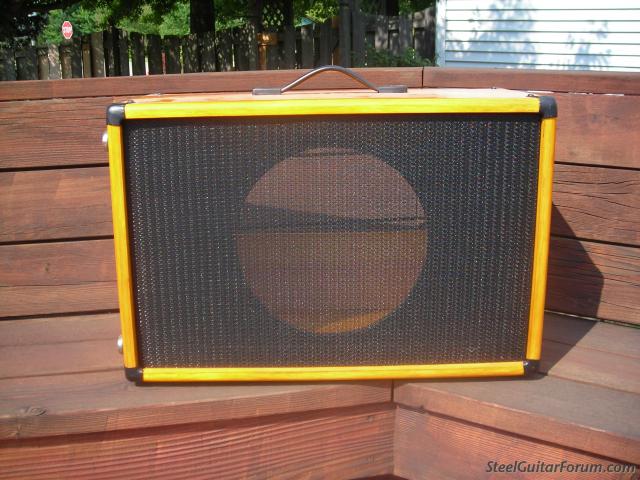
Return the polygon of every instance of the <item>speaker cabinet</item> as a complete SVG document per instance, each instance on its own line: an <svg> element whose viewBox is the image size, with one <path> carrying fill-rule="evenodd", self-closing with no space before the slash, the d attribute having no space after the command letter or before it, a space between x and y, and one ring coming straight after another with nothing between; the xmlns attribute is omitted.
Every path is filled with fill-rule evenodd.
<svg viewBox="0 0 640 480"><path fill-rule="evenodd" d="M218 94L195 96L153 96L110 106L107 117L114 226L124 360L128 378L138 381L210 381L315 380L522 375L534 368L540 355L551 205L551 188L556 115L554 99L500 90L447 90L417 89L402 93L324 92L274 95Z"/></svg>

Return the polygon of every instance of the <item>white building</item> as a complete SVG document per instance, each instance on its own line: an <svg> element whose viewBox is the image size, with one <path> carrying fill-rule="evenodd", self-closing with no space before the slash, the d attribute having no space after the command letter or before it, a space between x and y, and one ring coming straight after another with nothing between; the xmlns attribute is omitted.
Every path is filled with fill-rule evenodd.
<svg viewBox="0 0 640 480"><path fill-rule="evenodd" d="M640 0L437 0L436 60L439 66L525 68L576 70L640 71Z"/></svg>

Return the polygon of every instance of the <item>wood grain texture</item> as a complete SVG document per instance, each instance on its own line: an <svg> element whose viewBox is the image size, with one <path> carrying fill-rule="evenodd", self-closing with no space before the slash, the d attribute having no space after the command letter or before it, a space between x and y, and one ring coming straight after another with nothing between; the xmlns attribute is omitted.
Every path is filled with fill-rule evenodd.
<svg viewBox="0 0 640 480"><path fill-rule="evenodd" d="M419 408L546 441L634 462L640 461L640 426L628 420L640 416L640 392L637 379L640 330L620 326L606 325L547 313L545 321L545 339L543 347L542 370L548 372L546 377L539 376L534 379L447 381L443 382L423 381L395 383L394 402L413 408Z"/></svg>
<svg viewBox="0 0 640 480"><path fill-rule="evenodd" d="M191 385L154 385L139 387L126 380L122 369L112 371L36 377L25 379L0 380L0 439L20 439L123 430L215 421L223 421L309 411L384 403L391 400L391 382L294 383Z"/></svg>
<svg viewBox="0 0 640 480"><path fill-rule="evenodd" d="M556 162L635 168L640 169L640 96L590 95L566 94L554 94L558 104L558 114L556 152Z"/></svg>
<svg viewBox="0 0 640 480"><path fill-rule="evenodd" d="M108 163L107 152L101 142L102 133L106 130L106 106L113 102L110 96L84 99L60 99L32 102L7 102L0 104L0 169L15 168ZM85 79L67 79L63 82L74 81L85 82Z"/></svg>
<svg viewBox="0 0 640 480"><path fill-rule="evenodd" d="M618 325L614 325L549 313L545 317L543 346L540 367L540 371L556 377L597 385L638 394L640 400L640 377L637 373L640 369L640 329Z"/></svg>
<svg viewBox="0 0 640 480"><path fill-rule="evenodd" d="M550 478L550 473L520 473L500 474L487 472L488 462L492 461L507 464L523 460L534 465L541 461L548 465L565 461L571 463L609 465L617 462L578 451L570 450L552 444L540 443L524 436L515 435L469 423L458 421L437 415L399 408L397 412L394 439L394 474L411 479L478 479L503 477L507 478L540 479ZM603 473L595 475L600 479L633 479L633 474ZM585 478L585 473L551 473L553 479L570 479ZM529 431L523 430L521 435L527 435Z"/></svg>
<svg viewBox="0 0 640 480"><path fill-rule="evenodd" d="M16 442L3 442L0 447L1 478L41 478L70 477L102 479L137 478L217 478L351 478L392 473L393 467L393 441L394 411L392 405L379 405L354 409L336 410L253 419L230 423L194 423L159 429L133 430Z"/></svg>
<svg viewBox="0 0 640 480"><path fill-rule="evenodd" d="M0 317L4 317L107 310L117 310L117 304L113 258L113 240L107 239L71 242L58 242L43 244L5 245L0 247ZM640 280L640 249L561 238L551 238L547 308L555 311L640 324L640 298L636 293Z"/></svg>
<svg viewBox="0 0 640 480"><path fill-rule="evenodd" d="M113 235L109 188L109 175L107 166L97 168L61 169L36 171L0 172L0 204L4 206L0 211L0 242L65 239L92 236Z"/></svg>
<svg viewBox="0 0 640 480"><path fill-rule="evenodd" d="M549 270L546 307L551 310L585 316L635 323L640 323L640 299L637 293L640 285L640 249L630 247L596 243L562 238L552 237L550 247Z"/></svg>
<svg viewBox="0 0 640 480"><path fill-rule="evenodd" d="M117 310L117 300L113 254L114 254L113 239L89 241L10 245L0 246L0 317L108 310Z"/></svg>
<svg viewBox="0 0 640 480"><path fill-rule="evenodd" d="M0 87L0 101L92 97L104 96L141 95L161 93L184 93L207 92L249 91L257 87L281 87L306 73L304 70L275 70L271 71L219 72L139 77L123 77L80 79L68 79L64 82L60 81L41 81L1 82ZM373 84L403 84L409 87L422 87L422 67L411 67L409 68L378 68L354 69ZM327 72L304 83L298 89L355 88L358 84L353 80L343 75L331 72Z"/></svg>
<svg viewBox="0 0 640 480"><path fill-rule="evenodd" d="M630 244L636 246L640 245L640 171L561 164L557 164L554 170L552 234L601 241Z"/></svg>
<svg viewBox="0 0 640 480"><path fill-rule="evenodd" d="M16 172L0 172L0 204L6 207L0 211L0 241L21 241L107 235L112 235L108 167ZM553 193L554 206L552 232L558 235L640 246L640 171L635 171L574 165L559 164L555 166Z"/></svg>
<svg viewBox="0 0 640 480"><path fill-rule="evenodd" d="M637 75L633 73L611 72L576 72L552 70L518 70L496 69L473 69L472 74L467 70L462 70L458 68L439 68L424 68L423 87L489 88L494 87L513 89L564 92L604 93L640 95L640 88Z"/></svg>

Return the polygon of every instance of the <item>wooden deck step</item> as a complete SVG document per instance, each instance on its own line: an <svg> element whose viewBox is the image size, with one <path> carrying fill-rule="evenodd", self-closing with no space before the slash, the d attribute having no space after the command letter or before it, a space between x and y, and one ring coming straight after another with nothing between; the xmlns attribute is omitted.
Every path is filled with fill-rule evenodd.
<svg viewBox="0 0 640 480"><path fill-rule="evenodd" d="M119 330L117 314L103 314L0 321L0 463L16 478L72 469L82 475L90 471L92 454L104 466L113 469L119 456L129 472L141 472L167 461L166 476L186 474L184 448L196 441L211 459L222 463L231 477L245 471L292 473L292 478L311 465L326 469L326 478L352 478L393 473L406 478L477 477L489 460L508 461L531 457L532 448L541 460L557 459L578 462L640 462L640 394L636 372L639 359L640 329L547 313L541 375L534 379L398 382L362 382L135 386L124 379L115 343ZM278 454L282 450L297 451L304 444L296 459ZM431 470L445 459L453 471ZM454 462L455 455L463 455L467 460ZM622 475L600 478L629 478Z"/></svg>

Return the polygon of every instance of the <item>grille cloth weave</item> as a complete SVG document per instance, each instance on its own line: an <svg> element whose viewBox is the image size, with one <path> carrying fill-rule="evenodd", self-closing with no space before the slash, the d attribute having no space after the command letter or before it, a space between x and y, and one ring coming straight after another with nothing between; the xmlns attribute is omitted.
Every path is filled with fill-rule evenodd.
<svg viewBox="0 0 640 480"><path fill-rule="evenodd" d="M393 115L126 121L124 129L128 210L131 233L138 348L142 367L231 367L433 364L524 360L526 342L535 217L540 121L537 115ZM360 328L322 327L334 315L355 319ZM289 177L266 174L277 164L291 167ZM350 173L324 174L323 167L338 170L352 164ZM360 180L354 193L352 176Z"/></svg>

